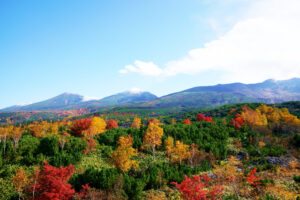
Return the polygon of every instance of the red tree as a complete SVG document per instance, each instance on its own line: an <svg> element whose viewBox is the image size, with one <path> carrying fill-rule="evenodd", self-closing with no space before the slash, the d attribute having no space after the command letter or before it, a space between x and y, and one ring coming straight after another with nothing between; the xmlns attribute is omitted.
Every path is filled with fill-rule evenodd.
<svg viewBox="0 0 300 200"><path fill-rule="evenodd" d="M82 137L83 135L83 131L88 130L91 125L92 119L90 118L86 118L88 119L80 119L80 120L78 119L73 122L73 125L71 129L72 134L77 137Z"/></svg>
<svg viewBox="0 0 300 200"><path fill-rule="evenodd" d="M191 122L189 118L186 119L185 118L183 123L189 125L191 124Z"/></svg>
<svg viewBox="0 0 300 200"><path fill-rule="evenodd" d="M195 175L192 179L186 176L185 177L184 181L180 184L173 182L171 183L173 184L177 187L181 194L181 197L186 200L205 200L209 199L213 200L216 199L220 199L223 194L224 190L225 189L221 186L210 186L210 178L205 174L202 176Z"/></svg>
<svg viewBox="0 0 300 200"><path fill-rule="evenodd" d="M231 125L237 130L241 128L244 124L244 122L240 115L238 114L236 114L236 118L232 118L231 121Z"/></svg>
<svg viewBox="0 0 300 200"><path fill-rule="evenodd" d="M212 117L204 117L206 116L201 113L199 113L197 117L197 121L204 121L213 123L214 122Z"/></svg>
<svg viewBox="0 0 300 200"><path fill-rule="evenodd" d="M205 121L205 117L206 118L202 113L199 113L197 117L197 121Z"/></svg>
<svg viewBox="0 0 300 200"><path fill-rule="evenodd" d="M107 124L107 127L105 128L110 129L117 128L118 126L117 122L113 119L110 119Z"/></svg>
<svg viewBox="0 0 300 200"><path fill-rule="evenodd" d="M69 200L75 194L75 190L73 189L72 189L71 185L67 183L72 175L74 170L74 166L72 165L68 166L64 168L63 167L57 168L50 165L45 161L45 164L42 171L41 170L37 181L38 185L32 185L32 189L35 189L37 195L36 200L46 200L44 199L53 200Z"/></svg>

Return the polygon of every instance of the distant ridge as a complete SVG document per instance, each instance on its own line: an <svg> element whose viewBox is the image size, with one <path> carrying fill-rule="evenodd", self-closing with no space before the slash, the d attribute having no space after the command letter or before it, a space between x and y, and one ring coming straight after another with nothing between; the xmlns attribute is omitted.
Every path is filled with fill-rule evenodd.
<svg viewBox="0 0 300 200"><path fill-rule="evenodd" d="M62 110L79 109L85 107L100 107L107 106L124 104L145 101L150 101L158 98L154 95L148 92L136 91L133 92L131 91L124 92L109 96L99 100L88 100L83 96L78 94L74 94L65 92L65 93L59 95L44 101L39 102L23 106L17 105L2 109L0 112L10 112L31 111L49 111Z"/></svg>
<svg viewBox="0 0 300 200"><path fill-rule="evenodd" d="M99 110L112 107L113 106L136 106L140 107L165 108L178 107L188 109L192 109L213 108L227 104L238 103L251 103L255 102L260 103L280 103L288 101L300 101L300 78L293 78L293 79L277 81L272 79L269 79L261 83L249 84L238 83L222 84L211 86L199 86L163 96L159 98L151 93L136 89L129 91L119 93L97 100L88 100L82 95L68 93L64 93L47 100L23 106L19 105L13 106L0 110L0 112L36 111L46 111L65 110L85 108L92 108L92 110Z"/></svg>
<svg viewBox="0 0 300 200"><path fill-rule="evenodd" d="M201 86L188 89L161 97L158 99L148 103L148 105L155 107L183 107L187 108L191 107L196 108L213 108L227 104L238 103L249 103L253 102L268 103L279 103L289 101L300 101L300 78L294 78L288 80L276 81L272 79L269 79L261 83L250 84L236 83L224 84L220 84L212 86Z"/></svg>

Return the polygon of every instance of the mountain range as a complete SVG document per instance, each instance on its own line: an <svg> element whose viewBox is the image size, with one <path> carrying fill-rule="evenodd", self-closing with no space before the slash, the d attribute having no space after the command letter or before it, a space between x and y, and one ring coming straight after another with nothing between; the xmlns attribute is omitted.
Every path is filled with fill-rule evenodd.
<svg viewBox="0 0 300 200"><path fill-rule="evenodd" d="M58 111L85 108L89 108L95 110L99 110L116 106L131 106L158 108L179 107L181 108L192 109L213 108L227 104L236 103L256 102L267 103L279 103L287 101L300 101L300 78L293 78L293 79L277 81L270 79L260 83L250 84L237 83L225 84L220 84L212 86L202 86L196 87L159 97L149 92L136 91L134 92L128 91L116 94L97 100L85 100L84 96L76 94L64 93L47 100L23 106L19 105L1 109L0 112L41 111Z"/></svg>

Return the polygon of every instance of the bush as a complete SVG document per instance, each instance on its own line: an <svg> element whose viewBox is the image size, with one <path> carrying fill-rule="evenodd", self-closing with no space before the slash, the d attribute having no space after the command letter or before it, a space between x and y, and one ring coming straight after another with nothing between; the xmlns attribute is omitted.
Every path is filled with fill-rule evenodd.
<svg viewBox="0 0 300 200"><path fill-rule="evenodd" d="M5 200L16 199L18 198L18 194L14 187L12 183L9 179L4 179L0 178L0 200Z"/></svg>
<svg viewBox="0 0 300 200"><path fill-rule="evenodd" d="M39 151L41 153L47 156L53 156L57 154L58 154L59 150L59 142L56 137L57 136L51 136L49 137L45 137L40 140Z"/></svg>
<svg viewBox="0 0 300 200"><path fill-rule="evenodd" d="M89 184L89 186L99 189L106 190L112 188L112 187L115 183L119 174L116 168L103 168L99 170L93 167L90 167L82 174L73 175L70 180L71 185L74 187L76 191L80 191L82 185Z"/></svg>
<svg viewBox="0 0 300 200"><path fill-rule="evenodd" d="M85 141L84 141L80 138L72 137L72 135L69 139L69 141L65 144L64 151L65 151L70 154L72 154L76 152L81 152L86 148L86 144L87 145Z"/></svg>
<svg viewBox="0 0 300 200"><path fill-rule="evenodd" d="M110 156L113 152L113 150L111 146L101 145L99 148L101 155L101 156L105 158L110 157Z"/></svg>
<svg viewBox="0 0 300 200"><path fill-rule="evenodd" d="M300 175L298 176L294 176L293 179L295 182L300 183Z"/></svg>
<svg viewBox="0 0 300 200"><path fill-rule="evenodd" d="M296 134L296 136L295 134L292 140L291 141L293 145L294 143L294 146L297 146L295 147L300 148L300 134Z"/></svg>
<svg viewBox="0 0 300 200"><path fill-rule="evenodd" d="M140 178L135 178L126 174L125 174L123 178L123 189L127 198L133 200L137 200L141 199L143 190L146 184L144 180Z"/></svg>
<svg viewBox="0 0 300 200"><path fill-rule="evenodd" d="M63 151L59 152L59 148L58 143L57 145L55 141L56 139L55 137L51 138L47 137L49 138L45 138L41 141L41 145L43 140L47 147L51 150L47 152L46 149L42 152L46 152L47 155L51 156L49 160L49 163L54 166L57 167L63 166L67 166L71 164L75 165L77 163L81 160L83 155L82 152L85 148L87 143L80 138L72 137L70 137L69 141L66 143Z"/></svg>
<svg viewBox="0 0 300 200"><path fill-rule="evenodd" d="M264 156L281 156L285 154L286 152L287 151L280 146L272 146L268 145L263 147L260 149L261 154Z"/></svg>
<svg viewBox="0 0 300 200"><path fill-rule="evenodd" d="M63 166L67 166L71 164L75 165L77 163L81 160L82 156L82 153L80 152L75 152L72 154L67 153L66 151L63 151L58 154L54 155L56 156L51 157L49 163L54 166L57 167Z"/></svg>
<svg viewBox="0 0 300 200"><path fill-rule="evenodd" d="M260 154L260 152L257 147L253 146L254 145L249 145L247 148L247 152L248 152L250 156L259 156Z"/></svg>
<svg viewBox="0 0 300 200"><path fill-rule="evenodd" d="M2 178L9 179L14 176L16 172L20 167L19 165L12 165L8 164L10 165L4 165L0 170L0 177Z"/></svg>
<svg viewBox="0 0 300 200"><path fill-rule="evenodd" d="M26 135L22 137L19 144L18 150L17 150L19 155L22 156L21 163L21 164L30 165L31 165L37 162L36 156L40 145L40 141L36 138L30 135Z"/></svg>
<svg viewBox="0 0 300 200"><path fill-rule="evenodd" d="M262 184L260 185L266 186L268 184L274 184L274 180L272 179L264 178L266 179L262 179L258 181Z"/></svg>

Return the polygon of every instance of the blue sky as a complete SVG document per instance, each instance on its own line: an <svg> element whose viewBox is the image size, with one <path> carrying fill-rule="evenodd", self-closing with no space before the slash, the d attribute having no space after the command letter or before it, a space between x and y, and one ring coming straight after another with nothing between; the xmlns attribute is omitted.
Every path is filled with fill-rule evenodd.
<svg viewBox="0 0 300 200"><path fill-rule="evenodd" d="M213 61L218 60L223 61L217 50L226 52L226 40L231 37L240 38L229 35L236 30L245 29L242 22L254 18L273 19L277 22L275 16L262 14L253 10L258 7L268 5L254 5L255 0L150 0L119 0L101 1L57 0L24 0L0 1L0 89L1 93L0 108L12 105L35 102L49 98L64 92L76 93L92 97L102 97L134 88L139 88L153 93L159 96L198 85L207 85L237 81L243 81L238 74L233 74L234 69L222 68L220 63ZM269 60L262 60L253 57L253 64L278 62L282 65L281 61L273 60L271 55ZM280 78L280 70L273 74L265 75L252 81L259 81L265 78ZM299 71L292 70L286 78L300 75ZM293 58L285 58L285 62L289 61L298 66L298 59L295 64ZM209 52L204 54L208 61L203 59L202 51ZM157 74L149 73L154 70L158 70ZM238 65L230 61L231 66ZM258 20L254 25L261 25ZM231 54L228 58L235 59ZM209 66L201 69L202 65ZM252 27L250 22L247 27ZM295 51L292 46L290 51Z"/></svg>

